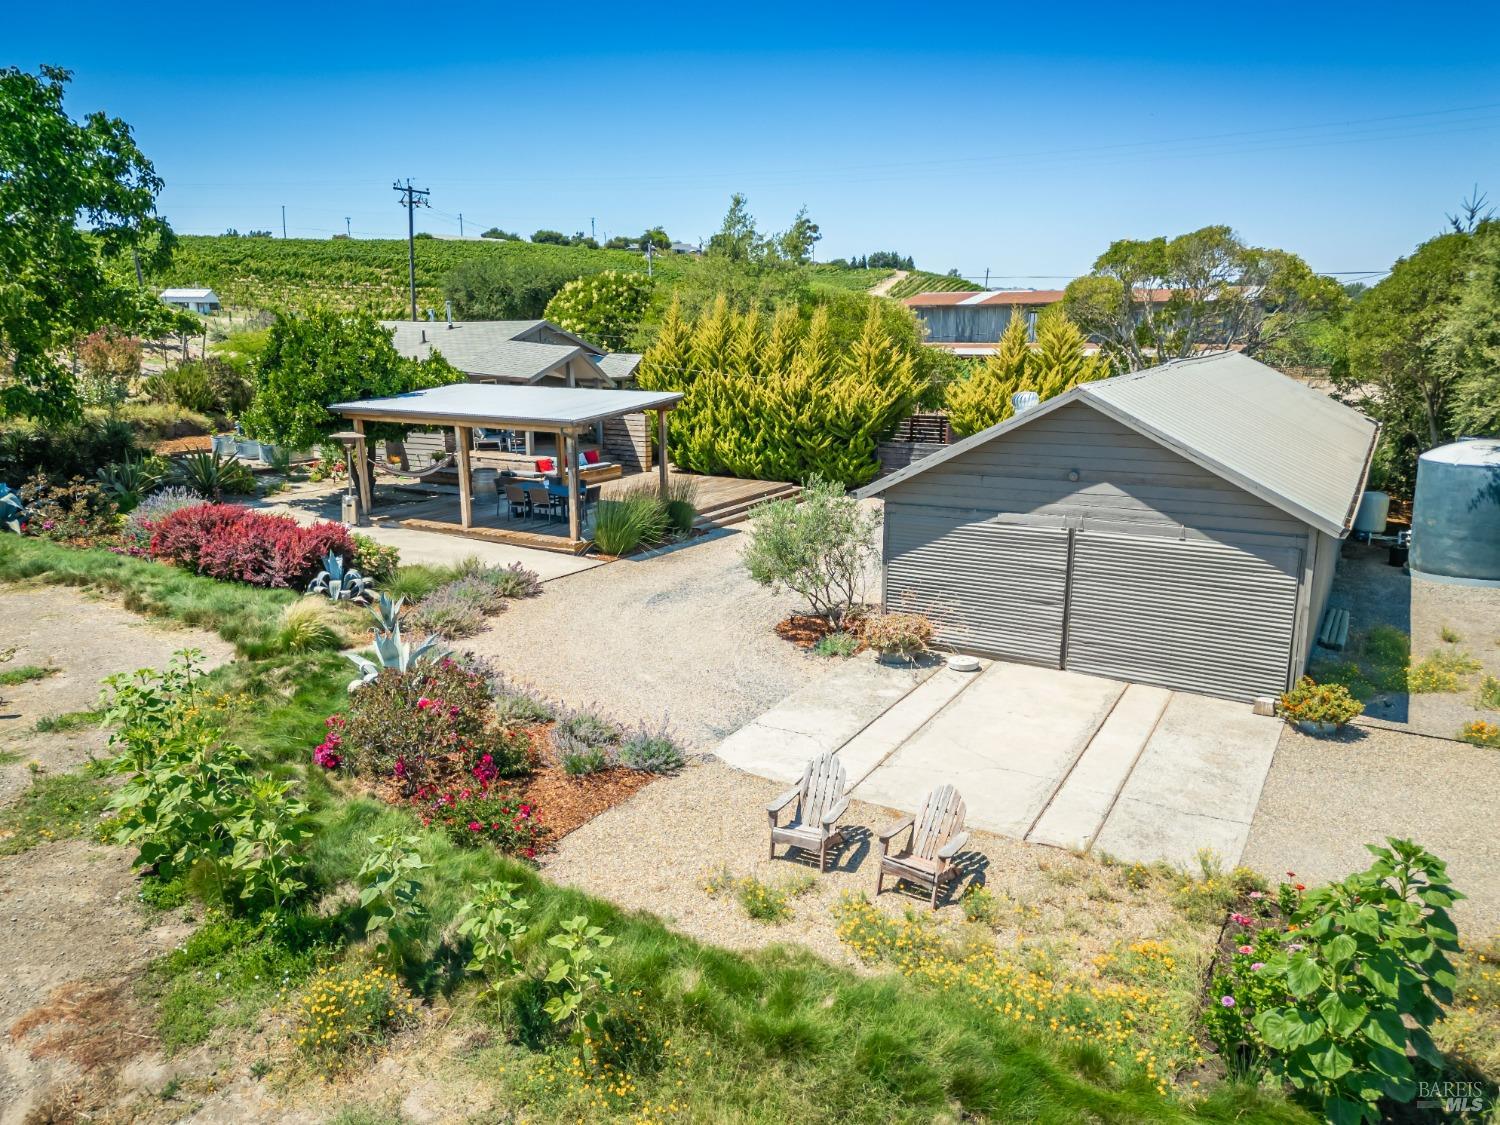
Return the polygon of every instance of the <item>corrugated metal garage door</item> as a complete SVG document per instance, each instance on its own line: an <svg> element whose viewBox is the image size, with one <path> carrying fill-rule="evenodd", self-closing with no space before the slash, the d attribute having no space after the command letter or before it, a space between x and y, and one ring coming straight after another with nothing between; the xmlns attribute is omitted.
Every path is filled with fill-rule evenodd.
<svg viewBox="0 0 1500 1125"><path fill-rule="evenodd" d="M1219 543L1080 531L1075 534L1064 666L1072 670L1238 699L1286 690L1302 553L1297 547L1237 547Z"/></svg>
<svg viewBox="0 0 1500 1125"><path fill-rule="evenodd" d="M962 651L1058 667L1061 657L1068 547L1065 529L958 520L912 513L895 505L887 505L885 603L888 610L922 613L935 622L938 642Z"/></svg>

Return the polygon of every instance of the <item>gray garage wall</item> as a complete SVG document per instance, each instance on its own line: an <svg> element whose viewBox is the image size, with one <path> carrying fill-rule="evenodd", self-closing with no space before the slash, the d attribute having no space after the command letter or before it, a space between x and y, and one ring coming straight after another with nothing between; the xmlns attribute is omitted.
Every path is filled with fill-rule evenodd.
<svg viewBox="0 0 1500 1125"><path fill-rule="evenodd" d="M1041 416L997 438L886 490L887 518L899 518L898 508L972 513L979 519L1011 513L1021 522L1068 524L1136 534L1190 534L1236 541L1248 536L1292 537L1305 546L1307 525L1081 402L1075 402ZM1073 469L1080 475L1077 482L1067 479Z"/></svg>

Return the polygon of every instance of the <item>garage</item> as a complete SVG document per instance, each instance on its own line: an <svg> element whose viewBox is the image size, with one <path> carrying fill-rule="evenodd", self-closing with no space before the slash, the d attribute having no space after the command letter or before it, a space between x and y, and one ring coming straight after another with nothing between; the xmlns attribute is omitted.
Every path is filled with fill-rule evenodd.
<svg viewBox="0 0 1500 1125"><path fill-rule="evenodd" d="M1367 417L1249 358L1228 352L1083 385L926 458L860 491L885 501L883 602L889 610L919 612L933 620L938 644L955 650L1236 699L1281 692L1302 673L1366 476L1378 429Z"/></svg>

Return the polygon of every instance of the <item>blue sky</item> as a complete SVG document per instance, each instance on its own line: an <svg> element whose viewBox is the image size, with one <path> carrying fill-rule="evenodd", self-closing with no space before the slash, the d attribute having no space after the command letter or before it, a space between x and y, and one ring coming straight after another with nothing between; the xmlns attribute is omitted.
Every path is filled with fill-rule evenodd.
<svg viewBox="0 0 1500 1125"><path fill-rule="evenodd" d="M204 5L200 11L64 3L20 6L8 14L0 60L28 69L49 61L76 71L69 104L75 114L101 108L126 119L167 183L160 207L180 232L280 229L283 203L291 236L325 237L350 225L357 236L405 234L391 180L409 175L433 194L419 227L445 233L489 227L630 233L656 223L692 242L716 229L732 191L745 191L764 230L784 226L803 203L824 231L819 258L896 248L927 268L990 276L993 284L1046 287L1085 270L1112 239L1174 233L1227 222L1253 243L1295 250L1321 271L1381 270L1433 232L1476 182L1500 199L1500 33L1494 21L1377 4L1074 4L803 7L590 5Z"/></svg>

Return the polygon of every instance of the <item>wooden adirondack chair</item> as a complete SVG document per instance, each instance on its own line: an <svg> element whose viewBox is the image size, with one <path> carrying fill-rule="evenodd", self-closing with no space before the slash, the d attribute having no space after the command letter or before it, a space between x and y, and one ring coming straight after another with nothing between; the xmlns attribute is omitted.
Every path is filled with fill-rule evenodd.
<svg viewBox="0 0 1500 1125"><path fill-rule="evenodd" d="M962 830L967 807L958 792L952 785L943 785L929 792L916 817L906 816L879 834L881 853L876 894L881 894L885 875L930 887L932 908L936 909L939 891L948 882L956 878L960 870L952 860L969 839L969 832ZM891 840L909 828L910 834L905 850L890 855Z"/></svg>
<svg viewBox="0 0 1500 1125"><path fill-rule="evenodd" d="M774 859L777 844L818 852L820 874L825 870L828 848L844 843L844 833L836 823L847 809L850 799L844 794L847 787L845 770L834 753L827 753L809 762L799 784L778 797L766 806L770 824L770 858ZM785 825L778 825L779 813L795 800L796 804L791 821Z"/></svg>

